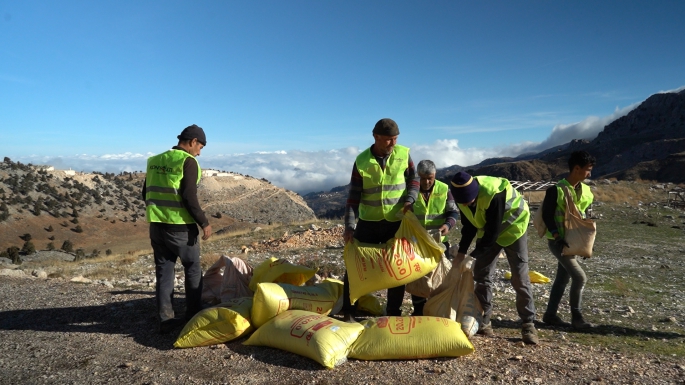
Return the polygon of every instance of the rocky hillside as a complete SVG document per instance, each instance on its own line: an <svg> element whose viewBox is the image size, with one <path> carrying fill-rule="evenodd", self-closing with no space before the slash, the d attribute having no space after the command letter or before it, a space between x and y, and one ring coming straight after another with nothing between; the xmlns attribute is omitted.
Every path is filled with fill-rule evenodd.
<svg viewBox="0 0 685 385"><path fill-rule="evenodd" d="M13 162L6 157L0 165L0 252L11 254L29 254L34 250L67 249L84 257L95 256L101 252L130 253L149 247L147 227L145 220L145 206L141 196L141 188L145 173L123 173L118 175L107 173L87 173L54 170L50 167ZM226 172L226 176L204 176L198 191L200 201L213 226L215 232L230 230L275 222L285 223L307 221L315 218L314 213L298 194L273 186L268 181Z"/></svg>
<svg viewBox="0 0 685 385"><path fill-rule="evenodd" d="M678 93L665 93L652 95L633 111L611 123L593 140L575 140L563 145L535 154L529 154L507 161L490 164L492 160L487 160L478 165L464 168L473 169L474 173L500 176L515 180L534 180L555 179L563 176L567 172L565 162L572 151L586 150L598 159L592 175L597 178L612 177L629 180L642 179L664 182L681 183L685 182L685 173L679 172L685 152L685 90ZM440 175L445 179L449 179L453 172Z"/></svg>

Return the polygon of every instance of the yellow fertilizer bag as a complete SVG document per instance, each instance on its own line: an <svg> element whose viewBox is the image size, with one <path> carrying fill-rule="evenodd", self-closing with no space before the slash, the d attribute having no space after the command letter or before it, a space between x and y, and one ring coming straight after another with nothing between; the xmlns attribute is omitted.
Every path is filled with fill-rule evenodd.
<svg viewBox="0 0 685 385"><path fill-rule="evenodd" d="M551 279L538 272L534 271L529 271L529 276L531 283L549 283ZM513 274L509 271L508 271L504 273L504 279L508 279L507 280L511 279L512 275Z"/></svg>
<svg viewBox="0 0 685 385"><path fill-rule="evenodd" d="M258 284L254 297L254 304L252 308L252 323L258 328L275 316L287 310L305 310L321 314L328 314L341 296L343 291L343 283L324 279L324 281L314 286L296 286L288 284L264 283Z"/></svg>
<svg viewBox="0 0 685 385"><path fill-rule="evenodd" d="M372 316L381 316L385 315L385 307L381 303L378 297L372 294L367 294L358 299L356 303L356 308L358 312L362 312ZM329 314L332 315L338 314L342 308L343 297L341 291L341 295L333 307ZM343 281L330 278L323 280L325 281L336 282L343 286Z"/></svg>
<svg viewBox="0 0 685 385"><path fill-rule="evenodd" d="M264 261L253 270L253 274L248 287L254 292L256 292L258 284L263 282L276 283L285 283L297 286L301 286L308 280L313 277L317 270L299 265L295 265L284 259L272 257Z"/></svg>
<svg viewBox="0 0 685 385"><path fill-rule="evenodd" d="M361 297L357 300L356 306L358 311L367 313L373 316L380 316L385 315L385 309L377 297L371 294L368 294Z"/></svg>
<svg viewBox="0 0 685 385"><path fill-rule="evenodd" d="M213 345L227 342L252 331L253 328L250 322L250 315L253 302L252 298L238 298L220 304L210 308L204 309L196 314L185 326L179 335L173 346L177 348L186 348Z"/></svg>
<svg viewBox="0 0 685 385"><path fill-rule="evenodd" d="M365 329L363 333L352 346L348 357L363 360L410 359L416 359L440 357L456 357L469 354L474 351L474 347L463 332L459 323L445 318L424 316L398 317L391 316L372 319L361 322Z"/></svg>
<svg viewBox="0 0 685 385"><path fill-rule="evenodd" d="M364 330L364 326L358 323L347 323L322 315L302 310L289 310L274 317L253 333L243 345L267 346L284 350L315 360L327 368L332 368L346 361L350 346Z"/></svg>
<svg viewBox="0 0 685 385"><path fill-rule="evenodd" d="M435 241L424 228L412 212L408 211L404 216L395 237L383 245L359 243L356 239L346 244L344 252L344 259L347 270L350 287L350 299L353 304L362 296L379 290L400 286L421 278L432 271L438 264L445 250L444 245Z"/></svg>

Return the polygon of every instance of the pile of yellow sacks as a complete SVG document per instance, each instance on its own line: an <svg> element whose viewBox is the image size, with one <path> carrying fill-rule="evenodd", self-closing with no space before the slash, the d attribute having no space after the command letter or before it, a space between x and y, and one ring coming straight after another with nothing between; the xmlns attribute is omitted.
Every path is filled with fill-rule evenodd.
<svg viewBox="0 0 685 385"><path fill-rule="evenodd" d="M235 284L217 277L207 277L223 287L207 290L206 301L222 302L196 314L184 327L173 346L180 348L213 345L230 341L254 332L243 344L274 347L310 358L330 369L346 361L348 357L365 360L398 359L413 359L435 357L454 357L472 353L474 348L456 321L437 317L383 317L384 309L372 292L410 282L426 275L438 265L445 248L429 236L411 212L404 217L395 238L384 245L347 244L344 256L350 282L351 297L359 309L380 317L368 319L360 323L346 323L328 316L331 312L336 313L341 307L343 284L339 280L327 279L313 286L302 286L317 272L312 268L292 264L283 259L269 258L253 270L247 293L253 292L252 296L226 300L226 292L247 292L230 286ZM240 265L239 261L230 261L223 258L216 263L225 266ZM210 268L214 275L220 268Z"/></svg>

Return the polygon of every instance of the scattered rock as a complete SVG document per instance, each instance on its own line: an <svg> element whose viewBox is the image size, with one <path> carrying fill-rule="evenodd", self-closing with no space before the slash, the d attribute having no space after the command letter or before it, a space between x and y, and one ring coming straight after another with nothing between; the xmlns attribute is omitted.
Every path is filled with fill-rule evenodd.
<svg viewBox="0 0 685 385"><path fill-rule="evenodd" d="M31 275L40 279L46 279L48 278L48 274L44 270L40 269L36 270L33 270Z"/></svg>
<svg viewBox="0 0 685 385"><path fill-rule="evenodd" d="M74 277L70 280L70 282L81 283L90 283L92 282L90 279L86 278L81 275Z"/></svg>
<svg viewBox="0 0 685 385"><path fill-rule="evenodd" d="M20 277L24 277L26 276L23 270L15 269L1 269L0 272L0 276Z"/></svg>

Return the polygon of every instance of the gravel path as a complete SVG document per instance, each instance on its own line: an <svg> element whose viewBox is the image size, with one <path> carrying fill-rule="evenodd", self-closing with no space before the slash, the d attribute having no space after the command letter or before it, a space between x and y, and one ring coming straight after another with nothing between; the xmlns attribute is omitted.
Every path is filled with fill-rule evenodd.
<svg viewBox="0 0 685 385"><path fill-rule="evenodd" d="M560 338L564 334L551 330L541 330L541 344L534 347L524 346L518 337L518 327L513 321L503 320L495 324L498 337L491 339L474 337L475 353L461 358L396 361L350 361L332 370L327 370L309 359L275 349L243 346L240 340L212 347L179 350L171 348L176 334L160 335L156 333L154 291L120 291L102 286L77 284L58 279L47 279L0 277L0 291L4 294L0 306L0 384L175 384L261 384L266 383L289 384L324 384L473 383L477 384L496 383L685 383L685 363L675 358L647 355L629 356L567 342Z"/></svg>

